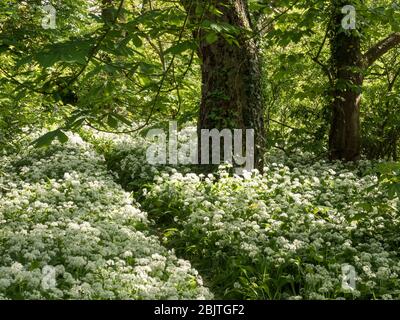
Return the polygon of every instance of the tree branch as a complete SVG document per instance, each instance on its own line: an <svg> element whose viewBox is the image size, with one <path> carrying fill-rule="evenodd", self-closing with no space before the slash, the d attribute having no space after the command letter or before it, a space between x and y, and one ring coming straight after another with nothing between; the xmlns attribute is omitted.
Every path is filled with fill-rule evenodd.
<svg viewBox="0 0 400 320"><path fill-rule="evenodd" d="M400 45L400 32L395 32L390 35L386 38L380 41L370 48L364 55L364 65L365 69L368 69L375 61L381 57L390 50L394 48L399 45Z"/></svg>

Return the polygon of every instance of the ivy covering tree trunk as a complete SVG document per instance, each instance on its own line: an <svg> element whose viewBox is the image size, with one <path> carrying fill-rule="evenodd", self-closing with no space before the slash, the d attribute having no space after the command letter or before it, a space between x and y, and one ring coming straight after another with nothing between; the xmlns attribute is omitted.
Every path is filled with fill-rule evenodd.
<svg viewBox="0 0 400 320"><path fill-rule="evenodd" d="M332 99L332 120L329 141L330 157L334 160L341 159L349 161L359 160L361 152L360 117L361 86L363 82L362 63L362 55L361 50L360 37L356 30L345 30L342 26L342 22L344 15L341 11L342 7L348 3L342 0L333 0L333 6L334 10L332 22L331 44L332 60L332 72L335 82Z"/></svg>
<svg viewBox="0 0 400 320"><path fill-rule="evenodd" d="M194 35L199 44L198 54L201 60L202 82L202 95L198 123L198 129L242 129L255 129L255 164L257 168L262 168L265 149L264 110L265 104L262 88L261 61L256 41L252 35L252 26L246 0L205 1L197 2L182 0L184 7L189 11L191 20L200 24L206 25L205 21L219 25L225 26L231 30L226 34L217 34L201 28ZM221 13L217 15L215 8ZM229 36L234 40L230 41Z"/></svg>
<svg viewBox="0 0 400 320"><path fill-rule="evenodd" d="M360 109L362 93L362 87L364 79L364 75L374 62L391 49L400 44L400 33L393 33L373 46L364 54L361 52L361 32L358 28L346 30L343 28L342 21L345 16L342 12L342 8L346 5L349 5L348 1L342 0L332 0L333 13L331 25L331 73L333 77L335 85L332 91L332 119L329 140L329 147L330 159L335 160L356 161L360 159L361 155Z"/></svg>

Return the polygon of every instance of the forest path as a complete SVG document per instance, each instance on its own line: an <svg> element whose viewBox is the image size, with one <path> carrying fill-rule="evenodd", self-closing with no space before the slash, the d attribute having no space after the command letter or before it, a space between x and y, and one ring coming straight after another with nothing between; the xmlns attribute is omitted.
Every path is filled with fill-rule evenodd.
<svg viewBox="0 0 400 320"><path fill-rule="evenodd" d="M203 286L207 288L214 296L214 298L219 299L224 298L214 294L216 293L212 290L211 279L212 277L207 270L201 270L189 258L183 255L179 255L175 250L175 248L164 241L165 234L169 229L154 217L151 217L153 222L149 224L149 228L148 231L159 239L160 243L165 247L170 250L174 250L174 252L179 259L182 259L190 262L193 268L196 269L203 280L204 284ZM149 213L142 208L143 204L143 197L138 196L133 192L129 188L126 184L121 182L117 177L120 173L116 171L113 167L115 167L115 164L111 163L114 159L110 159L105 152L96 146L96 138L91 137L89 140L85 135L81 138L93 147L97 154L104 156L106 164L107 165L111 175L113 176L115 182L123 188L126 192L130 192L135 202L140 205L142 211L146 213L149 217Z"/></svg>

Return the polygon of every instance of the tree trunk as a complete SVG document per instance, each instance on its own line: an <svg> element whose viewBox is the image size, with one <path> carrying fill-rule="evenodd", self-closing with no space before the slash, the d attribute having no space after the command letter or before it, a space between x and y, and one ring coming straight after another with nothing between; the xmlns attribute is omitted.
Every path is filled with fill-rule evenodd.
<svg viewBox="0 0 400 320"><path fill-rule="evenodd" d="M337 160L355 161L360 159L361 149L360 122L360 112L361 90L363 82L363 56L361 52L359 35L355 35L355 30L344 30L341 24L344 14L341 13L342 6L346 5L345 1L338 0L334 0L334 12L332 24L331 42L332 66L332 72L335 82L335 87L332 93L332 119L329 143L330 159Z"/></svg>
<svg viewBox="0 0 400 320"><path fill-rule="evenodd" d="M255 167L262 169L265 148L264 111L265 103L262 90L261 62L257 42L242 29L250 30L252 28L246 0L224 0L222 1L202 1L203 5L211 4L221 11L222 15L216 15L205 12L203 19L219 23L227 23L241 29L240 33L234 37L238 44L231 44L221 36L213 44L207 41L206 32L202 30L194 35L199 43L199 50L198 54L201 60L202 80L202 97L198 122L198 129L240 129L255 129ZM188 4L195 1L183 1L185 8L189 8Z"/></svg>
<svg viewBox="0 0 400 320"><path fill-rule="evenodd" d="M361 153L360 110L361 94L365 71L373 65L375 61L392 49L400 45L400 32L395 32L373 45L364 55L361 51L360 38L360 30L343 30L342 21L345 16L341 11L344 6L349 4L347 0L332 0L333 14L331 24L331 73L334 79L335 87L332 93L332 120L329 141L329 147L330 159L335 160L356 161L360 159Z"/></svg>

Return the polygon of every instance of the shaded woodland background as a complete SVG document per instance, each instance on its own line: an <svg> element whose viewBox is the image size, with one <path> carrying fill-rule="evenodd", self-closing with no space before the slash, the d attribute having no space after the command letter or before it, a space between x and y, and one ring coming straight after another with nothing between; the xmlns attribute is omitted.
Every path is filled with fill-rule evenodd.
<svg viewBox="0 0 400 320"><path fill-rule="evenodd" d="M298 147L309 149L334 159L357 160L362 153L369 158L397 158L398 136L398 81L399 5L392 1L255 1L69 1L55 2L57 29L44 29L40 23L46 16L41 1L6 1L1 3L1 140L3 145L12 148L11 137L25 128L57 122L63 130L75 130L85 124L107 131L114 131L120 125L127 125L122 131L130 131L133 123L141 123L140 127L147 125L158 125L167 119L176 119L183 123L195 120L200 128L252 128L256 130L258 149L263 150L276 147L290 153ZM340 9L349 4L356 8L356 30L343 30L341 22L345 16Z"/></svg>

